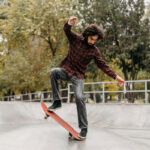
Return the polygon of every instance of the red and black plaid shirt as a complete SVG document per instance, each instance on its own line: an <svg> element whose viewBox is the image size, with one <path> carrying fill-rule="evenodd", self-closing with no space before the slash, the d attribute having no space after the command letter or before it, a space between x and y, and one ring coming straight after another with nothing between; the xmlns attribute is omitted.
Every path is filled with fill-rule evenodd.
<svg viewBox="0 0 150 150"><path fill-rule="evenodd" d="M85 77L85 73L88 65L93 58L95 62L98 67L104 72L111 77L115 79L116 78L116 74L115 73L105 62L102 57L101 53L95 45L91 46L87 44L86 43L83 36L72 31L71 30L71 25L68 24L68 20L64 25L64 28L63 28L67 37L69 41L69 50L67 55L63 61L61 62L60 66L65 69L69 77L70 77L75 73L76 73L78 78L81 79L82 79Z"/></svg>

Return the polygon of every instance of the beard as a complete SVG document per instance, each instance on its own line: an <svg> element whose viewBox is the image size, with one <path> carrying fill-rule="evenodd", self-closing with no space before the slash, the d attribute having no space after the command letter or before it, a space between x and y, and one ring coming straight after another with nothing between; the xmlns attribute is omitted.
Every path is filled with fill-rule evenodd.
<svg viewBox="0 0 150 150"><path fill-rule="evenodd" d="M93 47L95 45L93 44L88 43L88 38L84 38L84 43L89 47Z"/></svg>
<svg viewBox="0 0 150 150"><path fill-rule="evenodd" d="M93 46L94 46L94 44L88 43L88 45Z"/></svg>

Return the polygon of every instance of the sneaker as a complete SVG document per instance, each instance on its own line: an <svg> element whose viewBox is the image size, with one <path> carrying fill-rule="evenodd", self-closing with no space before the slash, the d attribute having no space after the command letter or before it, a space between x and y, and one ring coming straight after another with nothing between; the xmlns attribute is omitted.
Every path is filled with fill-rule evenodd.
<svg viewBox="0 0 150 150"><path fill-rule="evenodd" d="M80 134L79 132L79 136L83 141L86 137L87 133L87 128L82 128Z"/></svg>
<svg viewBox="0 0 150 150"><path fill-rule="evenodd" d="M62 105L60 100L57 100L53 102L53 103L49 108L48 106L48 111L53 111L57 109L61 108Z"/></svg>

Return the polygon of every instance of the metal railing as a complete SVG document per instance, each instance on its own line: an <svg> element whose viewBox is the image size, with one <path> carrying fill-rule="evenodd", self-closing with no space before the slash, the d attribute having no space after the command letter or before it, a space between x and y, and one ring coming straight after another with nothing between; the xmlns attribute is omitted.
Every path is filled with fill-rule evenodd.
<svg viewBox="0 0 150 150"><path fill-rule="evenodd" d="M116 97L121 96L121 101L127 99L126 94L129 93L136 93L142 97L143 102L145 103L149 103L150 101L150 100L148 97L149 94L150 96L150 80L136 80L132 81L126 81L127 86L128 84L128 89L124 83L124 86L120 88L119 88L116 81L108 82L85 82L84 85L84 94L87 99L92 95L93 97L97 95L97 94L99 95L99 99L101 99L101 101L99 102L106 103L107 101L107 97L111 95L116 98L112 101L114 102L115 100L117 103ZM22 94L10 96L5 96L0 98L1 101L27 101L31 102L44 100L45 101L52 101L52 91L37 91L39 92L32 93ZM74 92L73 89L72 84L68 83L68 88L64 89L60 89L60 95L62 100L64 100L69 103L70 101L71 103ZM118 90L113 90L114 87L118 88L116 89ZM97 102L96 99L91 101L96 102ZM98 88L93 88L95 86ZM65 94L61 94L64 93L65 91ZM135 85L138 84L140 85ZM85 87L88 86L90 87ZM134 89L133 87L134 85ZM118 102L120 102L119 100ZM120 95L117 95L118 94Z"/></svg>
<svg viewBox="0 0 150 150"><path fill-rule="evenodd" d="M147 103L149 103L150 100L148 100L148 92L150 95L150 87L148 89L148 81L150 86L150 81L150 80L135 80L133 81L126 81L126 84L131 88L129 89L127 88L125 84L124 85L122 90L115 90L117 91L110 90L112 91L105 90L106 84L117 84L119 83L115 81L109 82L88 82L84 83L84 86L89 85L100 85L102 87L101 90L95 91L96 90L92 91L84 91L84 94L88 93L87 94L91 93L96 94L102 94L102 103L105 103L105 95L109 93L109 94L112 93L120 93L124 94L124 98L126 94L129 93L143 93L145 94L145 98L144 102ZM144 88L142 89L133 89L133 87L130 87L134 84L132 83L142 83L144 84ZM70 95L73 94L75 93L71 91L71 88L72 84L68 84L68 104L70 101Z"/></svg>
<svg viewBox="0 0 150 150"><path fill-rule="evenodd" d="M11 96L6 96L0 97L0 100L3 101L25 101L34 102L43 100L46 101L52 101L52 91L36 91L38 92L24 94L20 94ZM60 93L64 91L68 92L66 91L68 91L67 87L66 89L60 89ZM62 101L64 99L66 99L68 98L68 96L64 97L61 97Z"/></svg>

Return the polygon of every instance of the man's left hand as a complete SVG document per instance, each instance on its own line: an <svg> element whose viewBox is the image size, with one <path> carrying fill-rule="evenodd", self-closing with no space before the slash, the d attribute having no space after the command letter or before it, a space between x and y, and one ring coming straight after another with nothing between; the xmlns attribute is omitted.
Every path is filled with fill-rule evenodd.
<svg viewBox="0 0 150 150"><path fill-rule="evenodd" d="M125 84L124 78L123 80L120 76L117 75L115 80L117 81L120 87L122 87L123 84Z"/></svg>

